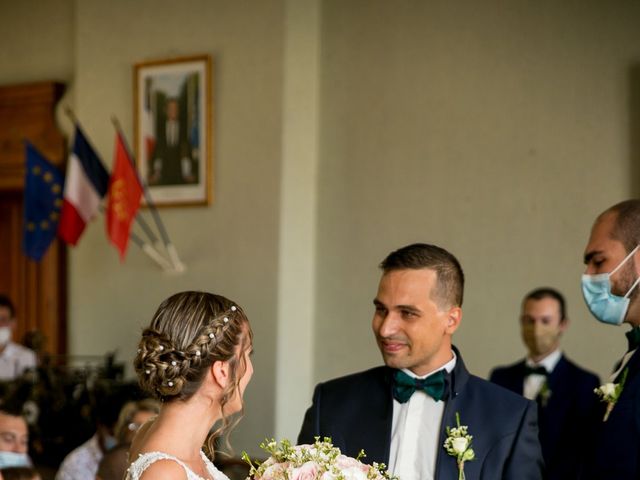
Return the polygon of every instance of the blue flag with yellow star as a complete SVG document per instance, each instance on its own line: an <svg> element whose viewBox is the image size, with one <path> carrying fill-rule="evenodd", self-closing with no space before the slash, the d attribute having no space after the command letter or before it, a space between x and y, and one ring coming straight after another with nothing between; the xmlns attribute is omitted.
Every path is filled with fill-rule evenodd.
<svg viewBox="0 0 640 480"><path fill-rule="evenodd" d="M25 155L26 159L24 199L23 251L26 255L34 260L39 261L55 238L61 209L63 204L62 196L64 175L27 141L25 141Z"/></svg>

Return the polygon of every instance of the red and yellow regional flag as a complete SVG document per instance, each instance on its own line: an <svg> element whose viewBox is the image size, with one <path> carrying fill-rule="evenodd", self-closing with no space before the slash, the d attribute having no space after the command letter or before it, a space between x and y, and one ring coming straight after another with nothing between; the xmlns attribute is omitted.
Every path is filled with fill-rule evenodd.
<svg viewBox="0 0 640 480"><path fill-rule="evenodd" d="M112 244L116 246L120 253L120 260L124 261L131 225L139 208L142 191L140 183L120 134L116 134L116 142L114 163L108 189L108 200L106 212L106 226L108 236Z"/></svg>

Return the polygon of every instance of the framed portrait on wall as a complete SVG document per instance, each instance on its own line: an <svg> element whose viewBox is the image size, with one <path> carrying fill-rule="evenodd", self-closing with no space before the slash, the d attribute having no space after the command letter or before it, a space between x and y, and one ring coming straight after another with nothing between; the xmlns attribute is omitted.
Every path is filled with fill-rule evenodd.
<svg viewBox="0 0 640 480"><path fill-rule="evenodd" d="M158 206L208 205L212 201L213 191L212 166L212 147L213 141L211 109L212 99L212 59L207 55L144 62L134 65L134 115L135 147L138 169L143 182L147 184L153 202Z"/></svg>

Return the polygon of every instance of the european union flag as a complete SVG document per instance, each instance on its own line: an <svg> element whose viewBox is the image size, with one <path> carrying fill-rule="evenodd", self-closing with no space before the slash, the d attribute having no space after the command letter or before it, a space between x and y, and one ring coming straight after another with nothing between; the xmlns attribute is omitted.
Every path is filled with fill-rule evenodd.
<svg viewBox="0 0 640 480"><path fill-rule="evenodd" d="M39 152L29 142L25 142L26 169L25 176L24 201L23 250L27 256L37 261L41 259L56 235L59 217L63 202L62 196L63 192L63 174L54 166Z"/></svg>

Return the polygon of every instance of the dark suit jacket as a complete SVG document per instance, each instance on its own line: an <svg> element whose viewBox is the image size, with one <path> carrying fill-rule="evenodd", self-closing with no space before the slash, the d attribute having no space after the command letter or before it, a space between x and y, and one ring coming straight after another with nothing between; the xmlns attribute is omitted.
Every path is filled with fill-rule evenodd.
<svg viewBox="0 0 640 480"><path fill-rule="evenodd" d="M628 371L626 380L622 392L607 421L603 422L606 404L600 401L600 409L594 421L596 429L594 440L594 449L591 453L589 465L585 478L596 480L603 480L640 479L640 349L638 349L627 364ZM620 382L618 377L615 382Z"/></svg>
<svg viewBox="0 0 640 480"><path fill-rule="evenodd" d="M448 399L445 406L438 444L443 445L446 438L445 427L456 427L455 413L460 413L461 424L468 426L476 459L465 463L466 480L490 480L509 479L518 480L541 479L543 464L537 429L537 415L535 403L468 373L457 349L457 362L448 382ZM347 455L355 457L362 448L366 454L365 461L388 464L390 447L393 411L392 382L393 370L387 367L380 367L322 383L315 388L312 406L307 410L297 443L313 443L314 436L331 437L334 445ZM457 479L458 471L455 458L447 454L444 448L440 448L436 462L435 480Z"/></svg>
<svg viewBox="0 0 640 480"><path fill-rule="evenodd" d="M548 384L551 394L546 403L539 401L539 435L547 472L545 476L548 480L570 480L580 478L585 457L584 439L592 438L593 430L592 419L598 407L597 399L593 390L600 385L597 376L581 368L562 356L548 379ZM523 384L525 376L525 361L523 360L515 364L494 370L489 377L491 381L521 395L523 394Z"/></svg>
<svg viewBox="0 0 640 480"><path fill-rule="evenodd" d="M149 159L150 165L150 170L152 173L156 160L159 160L161 168L160 173L160 179L155 183L159 185L177 185L186 183L182 175L182 168L181 161L183 157L190 158L190 148L183 122L177 121L178 129L178 137L175 145L170 145L168 141L166 123L166 118L158 132L155 147Z"/></svg>

